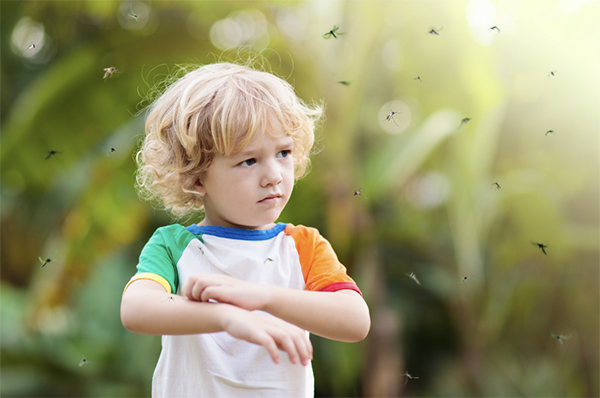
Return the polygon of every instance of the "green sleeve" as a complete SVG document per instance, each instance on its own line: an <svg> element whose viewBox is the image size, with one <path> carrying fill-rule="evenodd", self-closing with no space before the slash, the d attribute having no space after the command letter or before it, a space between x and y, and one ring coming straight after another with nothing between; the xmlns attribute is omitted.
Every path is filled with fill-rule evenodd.
<svg viewBox="0 0 600 398"><path fill-rule="evenodd" d="M150 273L158 275L165 279L169 283L172 292L177 292L179 284L177 268L177 264L189 242L196 237L179 224L175 224L157 229L142 250L137 267L137 274L144 273Z"/></svg>

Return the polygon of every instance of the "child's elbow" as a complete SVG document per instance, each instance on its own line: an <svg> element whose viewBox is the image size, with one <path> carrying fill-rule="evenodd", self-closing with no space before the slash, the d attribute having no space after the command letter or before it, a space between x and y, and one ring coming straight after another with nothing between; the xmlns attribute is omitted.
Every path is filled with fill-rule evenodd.
<svg viewBox="0 0 600 398"><path fill-rule="evenodd" d="M356 338L355 342L358 342L364 340L367 336L370 330L371 323L370 316L367 314L366 318L361 324L359 328L357 328Z"/></svg>
<svg viewBox="0 0 600 398"><path fill-rule="evenodd" d="M134 332L138 333L140 332L137 318L136 314L140 312L135 309L131 302L124 297L121 303L120 314L121 322L125 329Z"/></svg>
<svg viewBox="0 0 600 398"><path fill-rule="evenodd" d="M351 333L349 334L347 342L356 343L354 342L359 342L365 339L370 331L371 321L368 307L365 302L364 307L359 310L355 315L351 329Z"/></svg>

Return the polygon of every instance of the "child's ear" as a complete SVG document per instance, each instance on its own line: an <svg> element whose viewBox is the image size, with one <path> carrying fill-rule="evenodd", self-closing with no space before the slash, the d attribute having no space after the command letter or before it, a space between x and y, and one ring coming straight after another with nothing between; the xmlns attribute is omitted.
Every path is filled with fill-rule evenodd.
<svg viewBox="0 0 600 398"><path fill-rule="evenodd" d="M195 191L202 197L204 197L206 193L206 190L199 177L196 181L195 186Z"/></svg>

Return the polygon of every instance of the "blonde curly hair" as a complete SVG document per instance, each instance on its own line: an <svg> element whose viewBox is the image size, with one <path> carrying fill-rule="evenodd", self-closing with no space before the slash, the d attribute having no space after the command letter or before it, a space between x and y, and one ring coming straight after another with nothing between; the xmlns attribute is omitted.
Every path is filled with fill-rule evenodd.
<svg viewBox="0 0 600 398"><path fill-rule="evenodd" d="M283 128L284 133L294 140L293 156L296 180L304 175L309 164L309 155L314 143L314 130L323 113L324 108L322 104L307 105L297 97L291 85L275 75L232 63L216 63L198 67L173 83L150 107L145 126L146 136L136 157L138 168L136 175L136 186L141 197L150 200L159 199L165 209L178 217L203 209L202 199L195 190L196 183L208 169L215 154L227 157L237 154L258 133L268 132L269 118L275 116Z"/></svg>

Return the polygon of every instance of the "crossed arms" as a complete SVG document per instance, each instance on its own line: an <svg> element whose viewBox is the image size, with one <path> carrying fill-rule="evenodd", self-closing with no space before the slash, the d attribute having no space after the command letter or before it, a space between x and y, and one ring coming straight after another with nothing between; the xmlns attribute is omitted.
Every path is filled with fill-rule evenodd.
<svg viewBox="0 0 600 398"><path fill-rule="evenodd" d="M341 290L334 292L321 292L298 290L266 285L259 285L223 275L194 274L190 276L182 288L181 295L170 294L158 282L142 279L134 281L124 293L121 304L121 319L124 326L133 332L158 335L182 335L225 331L234 337L265 347L275 363L279 363L279 350L287 352L292 363L307 364L312 357L312 345L304 330L323 337L344 342L356 342L365 339L370 327L369 310L364 300L357 292L350 290ZM273 317L257 312L252 310L259 310L270 313Z"/></svg>

